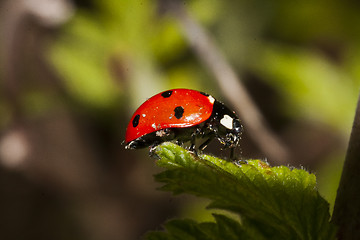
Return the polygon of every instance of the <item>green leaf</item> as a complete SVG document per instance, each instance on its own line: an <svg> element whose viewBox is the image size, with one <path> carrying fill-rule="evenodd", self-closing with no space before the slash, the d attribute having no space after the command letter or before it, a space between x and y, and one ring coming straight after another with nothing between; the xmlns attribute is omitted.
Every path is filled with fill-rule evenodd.
<svg viewBox="0 0 360 240"><path fill-rule="evenodd" d="M188 220L174 220L165 224L166 233L154 233L149 235L148 239L239 239L239 236L246 236L245 239L334 239L335 229L329 222L329 205L319 194L316 187L316 176L302 169L289 168L284 166L272 167L260 160L249 160L245 163L231 162L208 155L201 155L197 156L175 144L169 143L163 143L156 148L153 153L158 158L157 165L167 169L154 177L158 181L164 183L161 189L175 194L186 193L210 199L209 209L215 208L229 211L241 216L241 223L221 215L215 215L215 223L198 223Z"/></svg>
<svg viewBox="0 0 360 240"><path fill-rule="evenodd" d="M183 220L172 220L166 223L165 226L166 232L152 232L148 233L146 237L150 240L161 239L183 239L192 240L199 239L206 240L221 239L234 240L243 238L247 237L245 232L239 222L236 221L226 216L218 214L214 214L215 222L210 222L198 223L192 220L187 219Z"/></svg>

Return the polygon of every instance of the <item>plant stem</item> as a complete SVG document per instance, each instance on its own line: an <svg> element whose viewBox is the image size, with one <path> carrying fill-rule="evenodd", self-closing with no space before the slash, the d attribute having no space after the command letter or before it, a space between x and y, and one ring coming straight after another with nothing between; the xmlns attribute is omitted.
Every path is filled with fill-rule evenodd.
<svg viewBox="0 0 360 240"><path fill-rule="evenodd" d="M358 103L355 115L352 131L350 138L347 152L343 168L343 170L336 198L332 220L339 228L338 231L338 239L341 240L360 239L360 94L359 96Z"/></svg>

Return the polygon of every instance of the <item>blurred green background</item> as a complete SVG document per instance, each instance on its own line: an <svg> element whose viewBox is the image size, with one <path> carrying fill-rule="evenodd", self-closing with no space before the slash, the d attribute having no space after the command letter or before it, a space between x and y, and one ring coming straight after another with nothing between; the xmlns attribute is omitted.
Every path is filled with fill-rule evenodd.
<svg viewBox="0 0 360 240"><path fill-rule="evenodd" d="M152 175L160 170L154 166L154 160L148 157L148 150L125 151L122 145L127 124L132 114L141 103L158 92L172 88L190 88L207 92L226 103L228 97L221 92L211 72L199 62L198 57L187 41L176 17L168 9L170 1L132 0L52 0L34 0L24 1L2 0L0 4L0 83L0 238L5 239L137 239L148 230L158 229L161 223L167 219L177 216L208 220L212 217L203 211L204 201L185 196L176 198L155 190L159 185L153 181ZM315 0L311 1L266 1L194 0L178 2L209 34L241 79L271 128L292 154L291 165L305 168L317 175L321 194L333 205L353 119L360 83L360 4L356 1ZM244 124L245 131L241 145L243 158L267 158L250 138L251 134ZM214 142L205 152L225 156Z"/></svg>

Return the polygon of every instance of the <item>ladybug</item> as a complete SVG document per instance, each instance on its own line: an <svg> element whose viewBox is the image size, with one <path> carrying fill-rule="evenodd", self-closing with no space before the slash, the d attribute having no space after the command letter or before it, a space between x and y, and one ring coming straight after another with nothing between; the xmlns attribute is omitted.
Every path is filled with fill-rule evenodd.
<svg viewBox="0 0 360 240"><path fill-rule="evenodd" d="M196 137L206 139L198 148L201 151L205 149L210 141L216 137L225 148L231 148L230 158L234 160L234 148L239 146L240 136L242 132L242 126L238 117L230 109L210 95L206 93L194 90L186 89L172 89L155 95L143 103L134 113L127 127L125 139L126 149L136 149L150 146L153 147L163 142L176 140L176 143L180 145L185 142L191 142L190 150L196 153L195 144Z"/></svg>

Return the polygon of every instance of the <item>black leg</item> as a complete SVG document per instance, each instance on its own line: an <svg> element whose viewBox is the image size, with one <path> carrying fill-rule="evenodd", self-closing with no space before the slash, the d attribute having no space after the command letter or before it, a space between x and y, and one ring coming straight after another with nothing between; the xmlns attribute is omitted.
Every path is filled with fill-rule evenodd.
<svg viewBox="0 0 360 240"><path fill-rule="evenodd" d="M203 143L199 146L199 150L202 151L206 148L209 143L213 140L215 136L212 136L210 137Z"/></svg>
<svg viewBox="0 0 360 240"><path fill-rule="evenodd" d="M195 149L196 145L195 146L196 135L194 134L192 134L191 139L191 144L189 150L190 151L194 152L196 155L196 147Z"/></svg>
<svg viewBox="0 0 360 240"><path fill-rule="evenodd" d="M149 147L149 156L158 160L161 159L155 154L155 150L157 146L158 145L160 144L156 142L150 146Z"/></svg>
<svg viewBox="0 0 360 240"><path fill-rule="evenodd" d="M176 144L182 147L184 142L181 140L176 140Z"/></svg>

